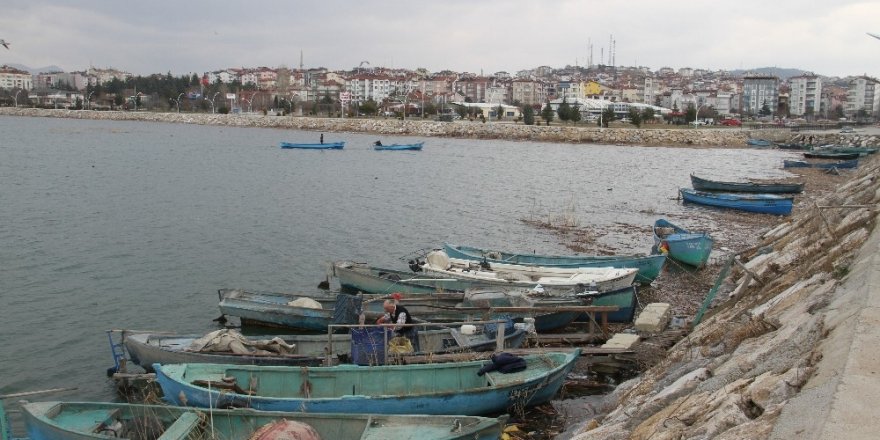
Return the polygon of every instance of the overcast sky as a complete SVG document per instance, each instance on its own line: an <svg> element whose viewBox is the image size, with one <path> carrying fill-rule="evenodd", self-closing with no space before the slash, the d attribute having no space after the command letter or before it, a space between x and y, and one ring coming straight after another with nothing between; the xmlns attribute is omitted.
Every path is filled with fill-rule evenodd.
<svg viewBox="0 0 880 440"><path fill-rule="evenodd" d="M865 34L880 34L880 0L735 0L727 1L635 0L445 0L425 1L417 0L221 1L184 0L168 1L83 0L79 1L4 0L0 12L0 38L11 44L9 51L0 47L0 64L16 63L35 68L54 64L67 71L111 67L142 75L171 72L175 75L234 67L299 67L301 51L305 68L351 69L360 65L463 71L475 73L514 72L539 66L587 65L591 40L593 63L608 63L610 36L616 41L615 65L682 68L743 69L768 66L798 68L829 76L868 75L880 78L880 41Z"/></svg>

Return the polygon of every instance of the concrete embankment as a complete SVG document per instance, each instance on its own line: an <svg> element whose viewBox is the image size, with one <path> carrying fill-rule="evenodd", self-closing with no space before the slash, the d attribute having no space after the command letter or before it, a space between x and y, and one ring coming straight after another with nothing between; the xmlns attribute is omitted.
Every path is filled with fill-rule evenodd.
<svg viewBox="0 0 880 440"><path fill-rule="evenodd" d="M875 416L880 401L880 312L880 230L875 230L880 199L880 160L873 158L864 161L857 173L841 187L762 235L760 245L741 255L742 268L736 265L705 320L668 351L665 358L638 378L625 382L606 398L605 415L582 423L574 439L589 439L793 439L874 439L880 431L880 419Z"/></svg>
<svg viewBox="0 0 880 440"><path fill-rule="evenodd" d="M647 125L640 129L632 128L614 128L606 129L585 125L574 126L559 124L530 126L508 122L474 122L468 121L440 122L417 119L327 118L278 116L108 111L63 110L0 107L0 115L156 122L288 129L330 132L372 133L382 135L465 138L472 139L494 139L572 143L665 146L744 147L748 138L766 138L780 142L790 142L799 135L780 129L750 130L731 128L667 129L662 125ZM836 135L817 135L814 141L818 143L841 142ZM871 136L857 142L847 141L861 145L880 145L880 136Z"/></svg>

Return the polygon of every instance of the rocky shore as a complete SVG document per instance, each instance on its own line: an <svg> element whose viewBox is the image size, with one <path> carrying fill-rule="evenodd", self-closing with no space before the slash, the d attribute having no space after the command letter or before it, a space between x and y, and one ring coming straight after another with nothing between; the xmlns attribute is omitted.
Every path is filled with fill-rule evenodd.
<svg viewBox="0 0 880 440"><path fill-rule="evenodd" d="M641 128L600 128L590 125L575 126L556 123L528 126L520 123L489 121L471 121L440 122L419 119L331 118L261 115L252 115L110 111L64 110L0 107L0 115L15 116L136 121L285 129L332 132L370 133L386 135L480 139L497 139L545 142L628 145L715 147L745 147L748 138L764 138L780 142L803 142L807 136L784 129L749 130L733 128L668 129L663 125L648 125ZM880 145L880 137L833 134L815 134L814 143L844 143L865 146Z"/></svg>
<svg viewBox="0 0 880 440"><path fill-rule="evenodd" d="M880 425L874 414L880 392L880 356L874 348L880 338L877 309L880 292L880 264L877 260L880 232L875 230L880 190L878 159L871 158L844 184L800 210L793 217L763 233L759 245L740 255L741 265L735 265L705 318L691 333L667 351L665 358L639 377L621 384L606 398L604 411L579 426L575 439L708 439L875 438Z"/></svg>

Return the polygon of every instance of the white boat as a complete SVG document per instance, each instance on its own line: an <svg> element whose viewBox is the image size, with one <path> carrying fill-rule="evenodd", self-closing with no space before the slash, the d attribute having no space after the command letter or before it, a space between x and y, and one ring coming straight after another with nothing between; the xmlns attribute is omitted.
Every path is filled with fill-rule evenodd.
<svg viewBox="0 0 880 440"><path fill-rule="evenodd" d="M579 291L586 290L603 292L627 288L633 285L638 269L632 268L594 268L590 267L578 268L567 268L536 266L527 266L514 264L477 262L466 260L452 259L442 250L436 250L429 253L420 267L423 272L429 275L447 277L470 281L477 285L534 288L540 287L552 291Z"/></svg>

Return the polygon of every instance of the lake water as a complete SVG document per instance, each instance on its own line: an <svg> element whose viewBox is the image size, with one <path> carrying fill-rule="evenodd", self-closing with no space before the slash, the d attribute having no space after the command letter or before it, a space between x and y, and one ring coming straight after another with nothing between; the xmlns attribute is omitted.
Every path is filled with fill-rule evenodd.
<svg viewBox="0 0 880 440"><path fill-rule="evenodd" d="M325 141L347 141L342 151L281 150L278 141L317 142L318 132L127 122L0 117L0 394L58 387L78 387L77 391L50 399L114 400L116 393L104 370L113 365L105 329L120 328L205 332L216 328L217 288L232 287L278 291L314 291L331 260L352 259L380 266L407 269L400 259L415 250L450 242L543 253L567 253L556 237L520 221L573 212L581 226L627 225L648 226L659 217L711 223L706 211L674 201L677 187L689 186L689 172L726 179L786 176L780 168L785 152L749 149L679 149L428 138L422 152L375 152L370 146L377 138L386 143L424 139L343 133L324 133ZM642 233L602 238L625 252L648 252L652 239Z"/></svg>

